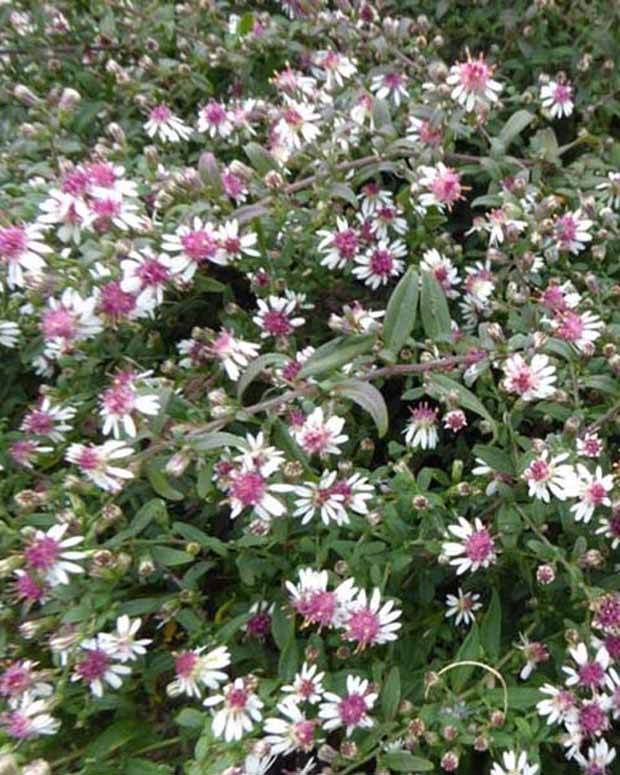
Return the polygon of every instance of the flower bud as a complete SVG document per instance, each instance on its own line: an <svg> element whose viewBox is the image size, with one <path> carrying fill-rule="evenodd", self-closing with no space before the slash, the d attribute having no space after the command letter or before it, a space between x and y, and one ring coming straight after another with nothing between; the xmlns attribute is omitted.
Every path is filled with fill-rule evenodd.
<svg viewBox="0 0 620 775"><path fill-rule="evenodd" d="M315 663L319 659L321 652L320 648L311 645L306 647L305 652L304 651L306 661L311 664Z"/></svg>
<svg viewBox="0 0 620 775"><path fill-rule="evenodd" d="M39 103L39 98L26 86L22 84L18 84L14 87L13 96L28 107L32 107Z"/></svg>
<svg viewBox="0 0 620 775"><path fill-rule="evenodd" d="M5 754L0 756L0 775L20 775L23 771L18 766L17 761L12 754Z"/></svg>
<svg viewBox="0 0 620 775"><path fill-rule="evenodd" d="M412 500L412 505L415 510L421 511L427 509L429 505L428 499L423 495L416 495Z"/></svg>
<svg viewBox="0 0 620 775"><path fill-rule="evenodd" d="M76 90L68 87L63 90L58 104L60 109L64 111L69 111L74 109L78 105L81 100L81 94Z"/></svg>
<svg viewBox="0 0 620 775"><path fill-rule="evenodd" d="M346 740L341 743L340 748L340 753L342 757L348 759L352 759L357 756L358 748L356 743L350 740Z"/></svg>
<svg viewBox="0 0 620 775"><path fill-rule="evenodd" d="M505 714L501 711L495 710L491 712L490 719L489 718L490 724L493 728L499 728L504 726L505 722Z"/></svg>
<svg viewBox="0 0 620 775"><path fill-rule="evenodd" d="M537 567L536 574L536 578L538 583L542 585L548 585L554 582L556 577L555 570L552 565L548 564L543 564Z"/></svg>
<svg viewBox="0 0 620 775"><path fill-rule="evenodd" d="M332 747L326 744L324 744L319 747L318 752L318 756L319 760L328 763L333 763L338 756L338 752Z"/></svg>
<svg viewBox="0 0 620 775"><path fill-rule="evenodd" d="M442 756L440 764L442 769L447 772L453 772L457 770L459 763L459 759L456 753L452 751L449 751Z"/></svg>

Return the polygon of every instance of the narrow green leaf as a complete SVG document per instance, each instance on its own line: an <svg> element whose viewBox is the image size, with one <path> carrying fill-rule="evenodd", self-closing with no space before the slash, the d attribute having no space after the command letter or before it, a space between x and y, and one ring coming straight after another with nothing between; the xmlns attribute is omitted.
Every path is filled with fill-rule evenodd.
<svg viewBox="0 0 620 775"><path fill-rule="evenodd" d="M186 552L165 546L153 546L151 552L154 560L160 564L167 567L171 567L188 563L194 561L194 556Z"/></svg>
<svg viewBox="0 0 620 775"><path fill-rule="evenodd" d="M519 110L510 117L501 130L498 138L505 148L508 148L512 141L535 119L535 115L527 110Z"/></svg>
<svg viewBox="0 0 620 775"><path fill-rule="evenodd" d="M267 353L258 357L250 363L241 376L237 385L237 397L240 401L246 389L259 375L264 370L268 367L273 365L282 366L289 362L289 358L280 353Z"/></svg>
<svg viewBox="0 0 620 775"><path fill-rule="evenodd" d="M328 193L331 198L338 198L342 199L348 203L353 207L357 209L358 205L357 197L351 187L342 183L335 182L328 188Z"/></svg>
<svg viewBox="0 0 620 775"><path fill-rule="evenodd" d="M276 605L273 612L272 619L272 634L275 642L279 650L283 651L289 643L294 637L294 623L293 619L287 616L281 606Z"/></svg>
<svg viewBox="0 0 620 775"><path fill-rule="evenodd" d="M500 654L502 619L501 604L497 590L493 590L490 604L485 614L480 627L480 638L482 646L487 656L493 660L497 660Z"/></svg>
<svg viewBox="0 0 620 775"><path fill-rule="evenodd" d="M445 294L443 290L433 275L423 271L422 276L420 308L423 326L426 336L434 342L450 341L452 328L450 314Z"/></svg>
<svg viewBox="0 0 620 775"><path fill-rule="evenodd" d="M348 337L338 337L319 348L315 352L305 363L299 373L299 378L313 377L336 369L344 365L350 364L355 358L370 351L375 340L374 335L357 335Z"/></svg>
<svg viewBox="0 0 620 775"><path fill-rule="evenodd" d="M480 660L481 655L481 648L478 625L474 623L457 653L455 661ZM455 691L460 692L468 681L475 668L472 666L466 666L457 668L451 671L450 676L452 686Z"/></svg>
<svg viewBox="0 0 620 775"><path fill-rule="evenodd" d="M381 130L383 128L391 127L391 117L389 107L386 101L381 99L373 99L372 113L373 123L377 130Z"/></svg>
<svg viewBox="0 0 620 775"><path fill-rule="evenodd" d="M429 772L433 770L434 766L432 762L426 759L415 756L407 751L396 751L382 755L380 758L380 765L382 769L393 770L397 772Z"/></svg>
<svg viewBox="0 0 620 775"><path fill-rule="evenodd" d="M142 726L137 721L126 719L114 723L107 727L94 741L89 744L84 753L84 757L103 757L108 755L117 749L123 746L143 731Z"/></svg>
<svg viewBox="0 0 620 775"><path fill-rule="evenodd" d="M381 696L382 702L382 709L386 720L392 720L396 715L399 706L401 694L401 685L399 668L395 666L391 669L383 688Z"/></svg>
<svg viewBox="0 0 620 775"><path fill-rule="evenodd" d="M376 424L378 433L380 437L384 436L388 429L389 421L387 407L384 399L380 391L368 382L364 382L360 380L349 380L335 386L332 391L348 398L361 407L370 414Z"/></svg>
<svg viewBox="0 0 620 775"><path fill-rule="evenodd" d="M154 498L145 503L136 513L129 526L115 535L106 542L106 547L112 547L120 545L126 540L136 536L141 532L154 520L160 522L167 520L168 516L166 505L162 499L158 498Z"/></svg>
<svg viewBox="0 0 620 775"><path fill-rule="evenodd" d="M259 174L264 175L270 171L278 169L278 164L272 155L264 148L255 142L248 142L243 148L245 153L253 167Z"/></svg>
<svg viewBox="0 0 620 775"><path fill-rule="evenodd" d="M147 477L154 491L163 498L167 500L178 501L184 499L184 494L173 487L169 482L162 468L162 463L157 461L152 461L146 468Z"/></svg>
<svg viewBox="0 0 620 775"><path fill-rule="evenodd" d="M200 452L210 451L224 447L233 447L243 450L247 449L247 443L244 438L227 432L212 432L190 438L189 442L193 449Z"/></svg>
<svg viewBox="0 0 620 775"><path fill-rule="evenodd" d="M195 542L221 556L224 557L228 555L228 549L225 543L216 537L210 536L203 531L196 527L187 523L179 522L174 522L172 526L173 531L180 535L184 538L189 541Z"/></svg>
<svg viewBox="0 0 620 775"><path fill-rule="evenodd" d="M392 293L388 303L384 321L383 332L384 341L388 349L395 353L399 352L414 328L416 316L419 292L419 277L414 268L410 267L401 279Z"/></svg>

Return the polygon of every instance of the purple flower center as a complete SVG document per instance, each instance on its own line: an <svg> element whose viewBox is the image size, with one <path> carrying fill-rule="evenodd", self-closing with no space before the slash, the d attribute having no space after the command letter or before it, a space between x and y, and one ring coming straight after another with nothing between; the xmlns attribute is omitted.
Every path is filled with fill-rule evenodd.
<svg viewBox="0 0 620 775"><path fill-rule="evenodd" d="M51 432L54 427L54 419L48 412L37 409L35 409L28 414L24 421L24 426L27 431L39 435L45 435Z"/></svg>
<svg viewBox="0 0 620 775"><path fill-rule="evenodd" d="M185 252L196 264L212 257L216 251L217 247L217 243L211 234L204 230L198 230L189 233L181 237L181 243Z"/></svg>
<svg viewBox="0 0 620 775"><path fill-rule="evenodd" d="M589 736L593 736L607 729L608 725L608 719L606 714L596 701L583 705L578 714L579 724L584 733Z"/></svg>
<svg viewBox="0 0 620 775"><path fill-rule="evenodd" d="M154 107L150 112L150 119L158 123L165 123L171 118L172 114L170 109L165 105L161 104Z"/></svg>
<svg viewBox="0 0 620 775"><path fill-rule="evenodd" d="M197 662L198 658L196 654L190 651L179 653L175 658L175 670L177 675L183 678L188 678L191 676Z"/></svg>
<svg viewBox="0 0 620 775"><path fill-rule="evenodd" d="M0 255L10 261L18 259L26 250L28 241L24 227L16 226L0 229Z"/></svg>
<svg viewBox="0 0 620 775"><path fill-rule="evenodd" d="M251 471L250 472L242 473L235 477L230 489L231 497L241 502L244 507L257 505L262 499L266 490L264 477L257 472Z"/></svg>
<svg viewBox="0 0 620 775"><path fill-rule="evenodd" d="M57 561L60 554L60 545L56 540L49 536L45 536L34 541L25 549L24 556L27 564L36 570L44 572L52 568Z"/></svg>
<svg viewBox="0 0 620 775"><path fill-rule="evenodd" d="M392 254L388 251L380 248L375 250L372 254L369 262L371 271L375 275L383 277L390 275L394 266L394 262Z"/></svg>
<svg viewBox="0 0 620 775"><path fill-rule="evenodd" d="M482 563L490 557L494 551L494 542L488 530L484 528L476 531L465 540L465 553L469 559L476 563Z"/></svg>
<svg viewBox="0 0 620 775"><path fill-rule="evenodd" d="M247 631L252 637L263 638L267 636L271 630L271 626L272 620L270 615L266 612L262 612L251 616L246 625Z"/></svg>
<svg viewBox="0 0 620 775"><path fill-rule="evenodd" d="M276 336L283 335L287 335L291 333L293 329L290 323L288 316L285 312L276 310L270 310L263 315L263 328L270 334Z"/></svg>
<svg viewBox="0 0 620 775"><path fill-rule="evenodd" d="M343 698L339 704L339 714L345 726L357 726L363 718L366 712L367 708L365 700L363 696L359 694L349 694L347 697Z"/></svg>
<svg viewBox="0 0 620 775"><path fill-rule="evenodd" d="M50 309L43 314L42 329L46 339L61 338L69 340L74 338L77 333L76 321L74 315L68 308L62 306L56 309Z"/></svg>
<svg viewBox="0 0 620 775"><path fill-rule="evenodd" d="M599 663L595 662L584 664L579 670L579 678L582 685L591 688L601 685L605 677L605 671Z"/></svg>
<svg viewBox="0 0 620 775"><path fill-rule="evenodd" d="M375 641L380 629L380 623L376 614L366 608L363 608L351 614L347 623L347 638L358 642L362 648Z"/></svg>
<svg viewBox="0 0 620 775"><path fill-rule="evenodd" d="M88 654L76 667L77 674L84 680L88 682L92 682L103 677L109 666L110 662L109 656L102 649L95 649L88 652Z"/></svg>
<svg viewBox="0 0 620 775"><path fill-rule="evenodd" d="M169 278L170 273L167 267L156 259L146 259L139 267L136 272L142 281L143 286L156 286L165 283Z"/></svg>
<svg viewBox="0 0 620 775"><path fill-rule="evenodd" d="M350 259L356 255L358 246L358 239L356 233L351 229L345 229L336 233L333 238L333 243L341 258Z"/></svg>

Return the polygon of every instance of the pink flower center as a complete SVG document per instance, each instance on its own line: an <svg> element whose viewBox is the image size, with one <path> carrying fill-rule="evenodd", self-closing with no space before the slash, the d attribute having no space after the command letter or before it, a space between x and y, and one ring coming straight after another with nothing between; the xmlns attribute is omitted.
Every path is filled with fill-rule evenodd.
<svg viewBox="0 0 620 775"><path fill-rule="evenodd" d="M620 596L609 596L602 601L598 608L596 618L596 626L605 629L611 629L620 626Z"/></svg>
<svg viewBox="0 0 620 775"><path fill-rule="evenodd" d="M179 653L175 658L175 671L177 675L183 678L190 678L198 660L198 656L194 653L190 651Z"/></svg>
<svg viewBox="0 0 620 775"><path fill-rule="evenodd" d="M157 286L163 284L169 279L170 273L166 266L156 259L146 259L140 265L136 271L142 282L143 286Z"/></svg>
<svg viewBox="0 0 620 775"><path fill-rule="evenodd" d="M350 615L347 624L347 638L358 642L362 648L375 641L380 629L380 623L376 614L366 608L363 608Z"/></svg>
<svg viewBox="0 0 620 775"><path fill-rule="evenodd" d="M608 726L608 719L606 714L596 701L583 705L579 712L579 724L584 733L590 737L605 730Z"/></svg>
<svg viewBox="0 0 620 775"><path fill-rule="evenodd" d="M412 418L417 425L429 428L435 424L437 417L437 410L432 409L425 404L422 404L411 410Z"/></svg>
<svg viewBox="0 0 620 775"><path fill-rule="evenodd" d="M229 254L234 255L239 253L241 248L241 240L237 237L227 237L223 242L223 247Z"/></svg>
<svg viewBox="0 0 620 775"><path fill-rule="evenodd" d="M25 228L17 226L0 229L0 255L9 261L16 261L27 249L28 242Z"/></svg>
<svg viewBox="0 0 620 775"><path fill-rule="evenodd" d="M586 493L586 497L589 503L596 506L602 504L607 498L607 491L603 484L598 481L593 481L587 488Z"/></svg>
<svg viewBox="0 0 620 775"><path fill-rule="evenodd" d="M354 231L350 229L345 229L336 233L333 238L333 243L341 258L350 259L356 255L358 246L358 238Z"/></svg>
<svg viewBox="0 0 620 775"><path fill-rule="evenodd" d="M171 118L172 114L171 110L165 105L161 104L154 107L150 112L150 119L155 122L160 123L165 123Z"/></svg>
<svg viewBox="0 0 620 775"><path fill-rule="evenodd" d="M288 363L282 370L282 376L284 380L292 381L296 378L302 367L301 363L295 360Z"/></svg>
<svg viewBox="0 0 620 775"><path fill-rule="evenodd" d="M27 574L23 574L18 577L15 585L17 597L30 602L38 602L42 600L45 593L44 588Z"/></svg>
<svg viewBox="0 0 620 775"><path fill-rule="evenodd" d="M275 310L269 310L263 315L262 324L265 331L274 336L287 335L291 333L293 329L286 312Z"/></svg>
<svg viewBox="0 0 620 775"><path fill-rule="evenodd" d="M577 234L577 223L571 214L566 214L557 220L555 227L557 238L562 243L569 243L574 240Z"/></svg>
<svg viewBox="0 0 620 775"><path fill-rule="evenodd" d="M483 93L489 80L489 68L483 61L479 60L461 64L459 73L461 82L463 86L467 91L474 92Z"/></svg>
<svg viewBox="0 0 620 775"><path fill-rule="evenodd" d="M403 82L403 78L400 74L396 73L389 73L384 75L383 80L383 85L391 90L396 90L401 86Z"/></svg>
<svg viewBox="0 0 620 775"><path fill-rule="evenodd" d="M103 313L113 318L126 316L133 311L136 305L136 299L132 294L122 290L120 282L113 281L108 283L101 288L101 293L100 308Z"/></svg>
<svg viewBox="0 0 620 775"><path fill-rule="evenodd" d="M31 567L39 571L45 572L52 568L59 558L60 552L60 545L56 540L49 536L45 536L34 541L25 549L24 556L27 564Z"/></svg>
<svg viewBox="0 0 620 775"><path fill-rule="evenodd" d="M283 112L283 117L286 123L290 125L295 127L300 126L303 122L302 117L298 111L293 108L289 108Z"/></svg>
<svg viewBox="0 0 620 775"><path fill-rule="evenodd" d="M211 102L204 108L204 114L208 122L214 125L218 125L224 122L227 117L227 112L222 104L215 102Z"/></svg>
<svg viewBox="0 0 620 775"><path fill-rule="evenodd" d="M54 419L48 412L36 409L28 414L24 421L24 427L28 432L39 435L46 435L54 430Z"/></svg>
<svg viewBox="0 0 620 775"><path fill-rule="evenodd" d="M221 175L221 183L227 195L232 198L236 198L245 192L245 185L240 177L230 172L226 172Z"/></svg>
<svg viewBox="0 0 620 775"><path fill-rule="evenodd" d="M602 446L599 440L593 437L586 437L583 441L582 449L585 455L592 457L598 457L598 456L602 450Z"/></svg>
<svg viewBox="0 0 620 775"><path fill-rule="evenodd" d="M109 198L104 198L100 199L94 199L90 204L91 209L97 217L98 225L100 225L106 221L113 218L119 214L121 210L121 203L115 199Z"/></svg>
<svg viewBox="0 0 620 775"><path fill-rule="evenodd" d="M298 695L307 701L315 692L315 685L313 679L302 679L299 683L297 690Z"/></svg>
<svg viewBox="0 0 620 775"><path fill-rule="evenodd" d="M62 191L76 196L82 195L88 187L90 181L89 176L85 171L79 169L66 175L63 180L62 185Z"/></svg>
<svg viewBox="0 0 620 775"><path fill-rule="evenodd" d="M597 662L591 662L581 666L578 672L580 683L584 686L591 688L599 686L603 683L605 676L605 672L601 665Z"/></svg>
<svg viewBox="0 0 620 775"><path fill-rule="evenodd" d="M313 747L314 741L314 722L306 720L295 724L291 730L292 736L297 743L299 747L305 750L308 750Z"/></svg>
<svg viewBox="0 0 620 775"><path fill-rule="evenodd" d="M116 182L116 175L112 166L104 163L94 163L88 166L88 174L92 182L96 185L103 188L112 188Z"/></svg>
<svg viewBox="0 0 620 775"><path fill-rule="evenodd" d="M272 620L270 614L266 612L261 612L251 616L246 625L247 631L251 636L261 638L265 637L270 633Z"/></svg>
<svg viewBox="0 0 620 775"><path fill-rule="evenodd" d="M442 173L438 174L432 182L431 189L438 201L442 203L451 204L461 198L462 192L462 188L460 182L460 177L458 173L451 169L447 169Z"/></svg>
<svg viewBox="0 0 620 775"><path fill-rule="evenodd" d="M482 563L491 557L494 551L494 542L488 530L484 528L476 531L466 539L464 547L466 556L473 562L478 563Z"/></svg>
<svg viewBox="0 0 620 775"><path fill-rule="evenodd" d="M389 251L382 249L377 249L372 253L369 264L372 274L382 277L390 276L394 266L394 261L392 255Z"/></svg>
<svg viewBox="0 0 620 775"><path fill-rule="evenodd" d="M207 259L211 258L215 253L217 248L217 244L212 234L204 230L193 231L181 237L181 243L186 254L196 263L200 263Z"/></svg>
<svg viewBox="0 0 620 775"><path fill-rule="evenodd" d="M302 435L301 444L304 449L312 454L319 454L325 450L329 444L332 435L326 428L322 428L318 429L309 429Z"/></svg>
<svg viewBox="0 0 620 775"><path fill-rule="evenodd" d="M326 626L332 623L334 614L336 607L336 600L333 592L325 591L318 591L320 592L309 593L295 604L296 609L305 619L309 623L319 624L321 626Z"/></svg>
<svg viewBox="0 0 620 775"><path fill-rule="evenodd" d="M513 388L518 394L522 395L532 388L533 384L533 380L531 370L527 366L521 368L512 375L512 382Z"/></svg>
<svg viewBox="0 0 620 775"><path fill-rule="evenodd" d="M617 660L620 656L620 636L616 636L610 635L605 640L605 647L608 652L610 656L613 660Z"/></svg>
<svg viewBox="0 0 620 775"><path fill-rule="evenodd" d="M10 452L12 459L19 464L26 464L36 452L36 446L33 442L26 440L18 441L11 445Z"/></svg>
<svg viewBox="0 0 620 775"><path fill-rule="evenodd" d="M570 342L576 342L580 340L584 332L585 326L581 316L573 312L564 312L561 323L557 330L558 337Z"/></svg>
<svg viewBox="0 0 620 775"><path fill-rule="evenodd" d="M14 713L5 714L3 720L6 723L7 731L11 736L20 739L25 739L32 735L32 723L30 718L24 714L17 711L12 712Z"/></svg>
<svg viewBox="0 0 620 775"><path fill-rule="evenodd" d="M77 334L77 327L75 317L73 313L67 308L63 306L56 309L49 309L43 314L42 328L44 335L47 339L60 338L68 340L73 339Z"/></svg>
<svg viewBox="0 0 620 775"><path fill-rule="evenodd" d="M227 704L231 709L239 711L244 709L246 706L249 698L249 694L245 689L239 688L233 688L227 693L226 700Z"/></svg>
<svg viewBox="0 0 620 775"><path fill-rule="evenodd" d="M85 447L80 453L78 461L78 466L85 471L91 471L97 469L101 462L97 451L91 447Z"/></svg>
<svg viewBox="0 0 620 775"><path fill-rule="evenodd" d="M241 473L235 477L230 489L231 497L241 502L244 507L256 505L261 501L266 491L265 480L263 476L257 472L251 471L249 472Z"/></svg>
<svg viewBox="0 0 620 775"><path fill-rule="evenodd" d="M103 405L106 412L112 415L121 416L131 413L135 406L136 395L134 390L130 387L126 385L116 385L104 391L103 400Z"/></svg>
<svg viewBox="0 0 620 775"><path fill-rule="evenodd" d="M545 460L541 459L533 462L530 466L527 473L527 479L539 482L547 481L550 477L551 470L549 465Z"/></svg>
<svg viewBox="0 0 620 775"><path fill-rule="evenodd" d="M428 121L423 121L419 129L419 134L421 142L426 145L433 146L437 146L441 144L442 138L441 130L437 128L433 128Z"/></svg>
<svg viewBox="0 0 620 775"><path fill-rule="evenodd" d="M609 521L609 530L614 538L620 538L620 517L612 517Z"/></svg>
<svg viewBox="0 0 620 775"><path fill-rule="evenodd" d="M363 696L359 694L349 694L347 697L343 698L339 704L339 714L341 719L345 726L350 727L357 726L363 718L367 710L366 702Z"/></svg>
<svg viewBox="0 0 620 775"><path fill-rule="evenodd" d="M0 677L0 694L7 696L19 694L25 691L33 682L31 673L20 664L16 664L9 667Z"/></svg>
<svg viewBox="0 0 620 775"><path fill-rule="evenodd" d="M570 101L572 96L572 86L565 84L556 84L553 95L555 103L561 105L565 103Z"/></svg>
<svg viewBox="0 0 620 775"><path fill-rule="evenodd" d="M102 649L95 649L88 652L88 655L76 666L76 673L84 680L88 682L92 682L103 677L110 664L109 656Z"/></svg>
<svg viewBox="0 0 620 775"><path fill-rule="evenodd" d="M558 286L549 286L543 293L541 299L543 305L554 311L563 311L567 308L564 291Z"/></svg>

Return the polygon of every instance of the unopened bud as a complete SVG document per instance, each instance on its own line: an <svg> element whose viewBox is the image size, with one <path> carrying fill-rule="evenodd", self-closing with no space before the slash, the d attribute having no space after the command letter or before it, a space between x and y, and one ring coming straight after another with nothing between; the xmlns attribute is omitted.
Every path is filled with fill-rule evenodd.
<svg viewBox="0 0 620 775"><path fill-rule="evenodd" d="M424 495L418 495L413 498L412 503L413 508L419 511L424 510L429 507L429 501Z"/></svg>
<svg viewBox="0 0 620 775"><path fill-rule="evenodd" d="M446 772L453 772L458 769L459 761L458 755L454 752L450 751L443 755L440 762L442 769Z"/></svg>
<svg viewBox="0 0 620 775"><path fill-rule="evenodd" d="M39 103L39 98L26 86L22 84L15 85L13 92L14 96L21 102L29 107L32 107Z"/></svg>
<svg viewBox="0 0 620 775"><path fill-rule="evenodd" d="M350 740L346 740L341 743L340 748L340 753L342 757L348 759L352 759L357 756L358 748L356 743Z"/></svg>
<svg viewBox="0 0 620 775"><path fill-rule="evenodd" d="M505 725L505 715L502 711L494 710L490 716L490 725L494 728L499 728Z"/></svg>
<svg viewBox="0 0 620 775"><path fill-rule="evenodd" d="M68 87L63 90L58 104L60 109L64 111L69 111L76 107L81 100L81 94L76 90Z"/></svg>
<svg viewBox="0 0 620 775"><path fill-rule="evenodd" d="M542 585L547 585L552 584L556 577L555 570L552 565L548 564L543 564L537 567L536 574L536 578L538 583Z"/></svg>
<svg viewBox="0 0 620 775"><path fill-rule="evenodd" d="M320 648L311 645L306 647L304 654L305 654L305 660L310 664L314 663L319 659L321 652Z"/></svg>

